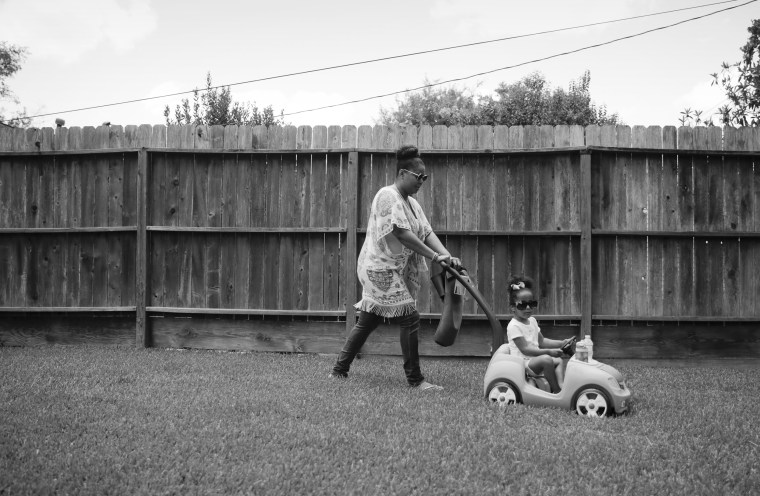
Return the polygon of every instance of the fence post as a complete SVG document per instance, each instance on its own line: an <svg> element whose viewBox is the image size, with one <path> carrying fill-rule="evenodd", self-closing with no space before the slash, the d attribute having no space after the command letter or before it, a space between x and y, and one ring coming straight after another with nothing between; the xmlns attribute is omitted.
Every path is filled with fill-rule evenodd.
<svg viewBox="0 0 760 496"><path fill-rule="evenodd" d="M587 149L581 152L580 161L580 193L579 197L580 205L579 212L581 233L580 248L581 279L580 283L581 301L581 337L585 334L591 335L592 301L592 247L591 224L591 193L592 189L591 178L591 150Z"/></svg>
<svg viewBox="0 0 760 496"><path fill-rule="evenodd" d="M147 191L148 153L145 146L138 151L137 184L137 230L136 255L136 347L145 347L149 344L147 333L146 313L147 299L147 259L148 244L147 235Z"/></svg>
<svg viewBox="0 0 760 496"><path fill-rule="evenodd" d="M348 187L347 196L347 216L346 223L347 231L345 275L346 287L346 333L349 334L354 325L356 318L356 310L353 305L356 296L357 280L356 274L357 264L357 254L358 192L359 183L358 164L358 151L352 151L348 153L347 183Z"/></svg>

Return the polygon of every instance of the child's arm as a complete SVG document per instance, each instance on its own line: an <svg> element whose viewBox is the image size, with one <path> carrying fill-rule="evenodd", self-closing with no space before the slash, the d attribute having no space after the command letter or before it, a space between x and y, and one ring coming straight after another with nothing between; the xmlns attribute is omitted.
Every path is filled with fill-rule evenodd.
<svg viewBox="0 0 760 496"><path fill-rule="evenodd" d="M526 341L524 337L516 337L512 340L524 356L539 356L545 354L554 357L561 357L563 352L559 349L555 348L548 349L539 344L539 347L533 346ZM542 337L539 333L539 343L541 343Z"/></svg>
<svg viewBox="0 0 760 496"><path fill-rule="evenodd" d="M562 348L573 339L572 337L564 340L555 340L544 338L540 330L538 336L539 348Z"/></svg>

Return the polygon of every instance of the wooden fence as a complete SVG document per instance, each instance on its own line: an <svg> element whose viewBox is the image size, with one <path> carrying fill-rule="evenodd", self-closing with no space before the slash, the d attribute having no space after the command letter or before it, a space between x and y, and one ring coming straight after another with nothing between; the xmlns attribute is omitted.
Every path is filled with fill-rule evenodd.
<svg viewBox="0 0 760 496"><path fill-rule="evenodd" d="M416 143L422 150L430 178L417 197L450 251L461 256L480 290L502 320L509 319L505 283L514 272L530 275L538 282L542 329L551 337L592 330L600 357L760 356L760 171L757 166L760 135L757 129L559 126L434 128L337 127L112 126L80 129L0 130L0 166L0 345L62 342L319 352L337 352L355 316L352 305L358 298L355 258L365 233L369 203L378 188L394 181L395 165L392 150L401 144ZM421 348L424 354L487 355L492 342L486 321L474 301L466 302L467 322L454 348L440 348L431 341L440 307L426 280L418 304L424 319ZM368 353L399 353L394 330L384 325L365 347Z"/></svg>

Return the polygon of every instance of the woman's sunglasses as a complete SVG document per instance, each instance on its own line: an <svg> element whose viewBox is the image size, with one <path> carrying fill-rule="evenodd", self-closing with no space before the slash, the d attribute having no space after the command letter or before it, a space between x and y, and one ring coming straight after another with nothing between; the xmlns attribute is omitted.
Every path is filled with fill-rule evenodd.
<svg viewBox="0 0 760 496"><path fill-rule="evenodd" d="M515 303L515 307L519 310L524 310L528 308L529 307L534 309L538 306L538 301L534 300L530 300L528 301L523 301L517 302Z"/></svg>
<svg viewBox="0 0 760 496"><path fill-rule="evenodd" d="M423 182L427 180L429 176L426 174L419 173L415 173L406 169L400 169L413 175L419 181L423 181Z"/></svg>

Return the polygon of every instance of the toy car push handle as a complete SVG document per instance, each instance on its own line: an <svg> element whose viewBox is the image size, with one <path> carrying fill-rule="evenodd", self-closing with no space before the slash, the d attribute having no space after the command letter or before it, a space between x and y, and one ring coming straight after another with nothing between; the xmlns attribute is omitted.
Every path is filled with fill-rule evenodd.
<svg viewBox="0 0 760 496"><path fill-rule="evenodd" d="M491 354L503 344L504 331L499 321L476 287L472 285L468 278L463 277L458 271L445 262L439 262L443 269L449 273L461 283L474 298L487 317L492 330L492 337Z"/></svg>

